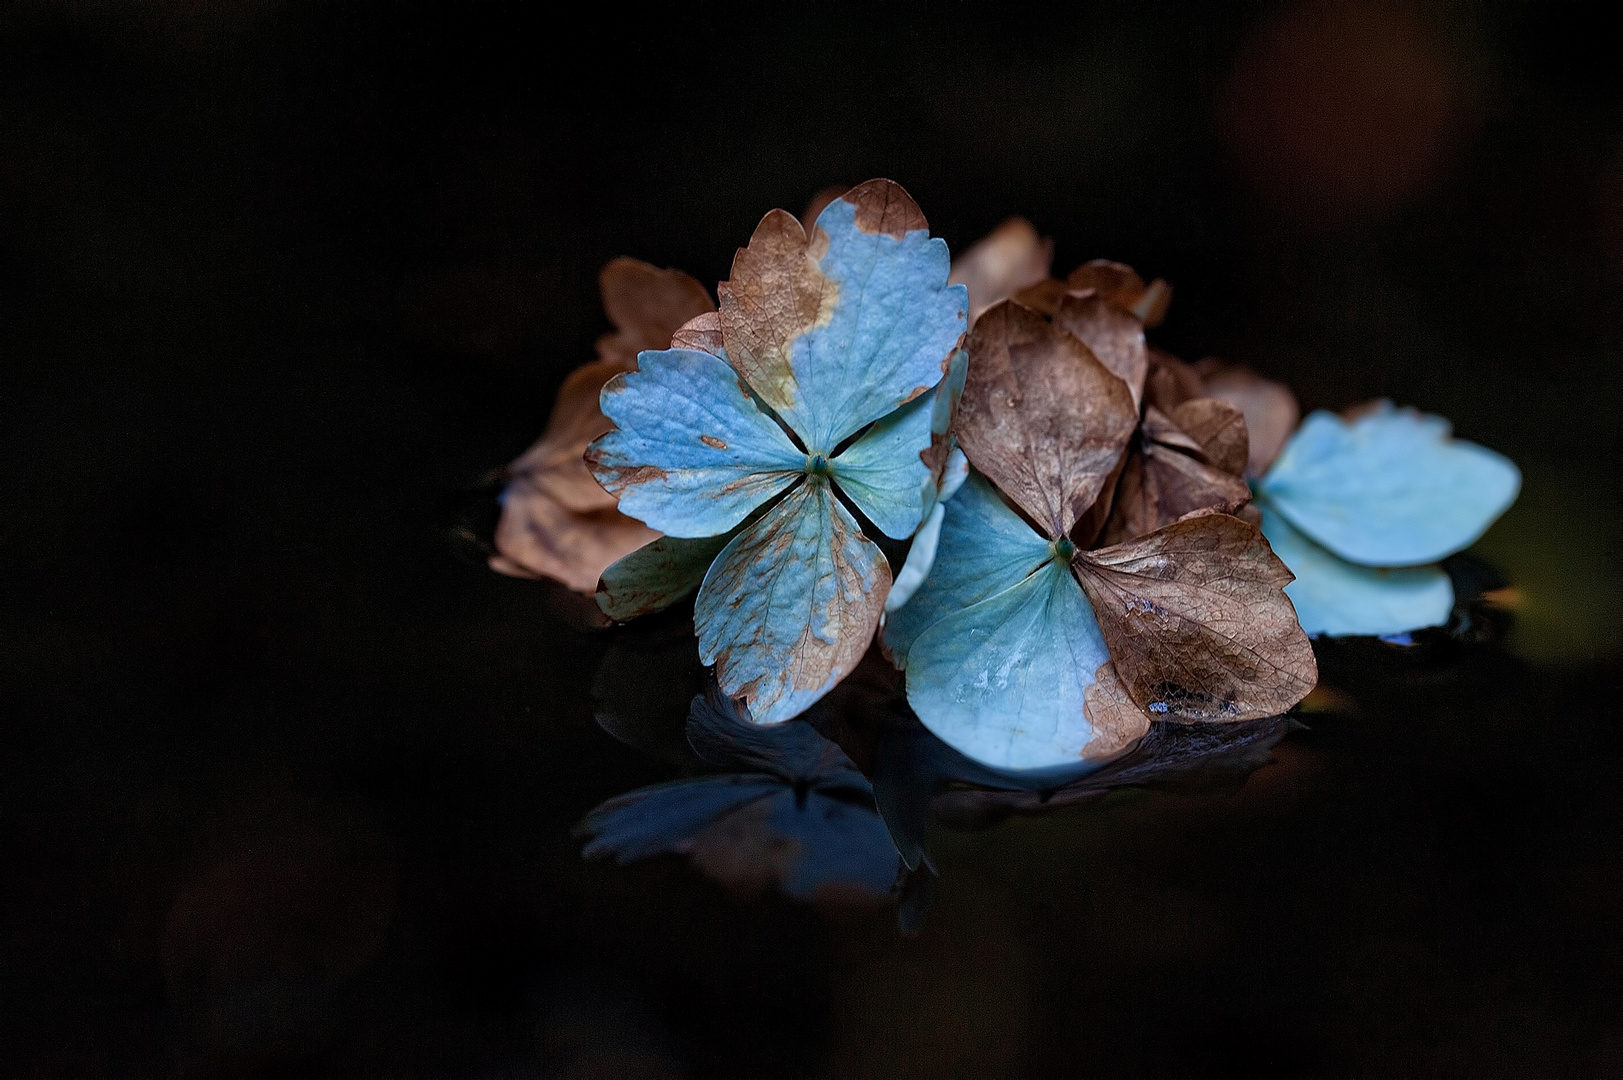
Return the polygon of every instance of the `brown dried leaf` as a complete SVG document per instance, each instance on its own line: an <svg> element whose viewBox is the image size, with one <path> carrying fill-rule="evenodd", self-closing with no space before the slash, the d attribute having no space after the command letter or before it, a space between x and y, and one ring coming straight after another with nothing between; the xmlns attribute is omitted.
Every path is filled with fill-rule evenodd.
<svg viewBox="0 0 1623 1080"><path fill-rule="evenodd" d="M1245 367L1224 365L1209 358L1196 365L1207 396L1225 401L1241 410L1244 415L1249 438L1249 449L1246 476L1260 476L1266 472L1299 424L1300 408L1293 393L1283 384L1265 379Z"/></svg>
<svg viewBox="0 0 1623 1080"><path fill-rule="evenodd" d="M1030 286L1048 279L1053 255L1052 239L1041 238L1031 223L1022 218L1014 217L1005 221L953 261L949 284L965 284L969 293L969 306L971 322L992 305Z"/></svg>
<svg viewBox="0 0 1623 1080"><path fill-rule="evenodd" d="M1149 368L1146 382L1145 399L1168 414L1184 401L1207 395L1200 377L1193 367L1176 357L1150 345L1148 349Z"/></svg>
<svg viewBox="0 0 1623 1080"><path fill-rule="evenodd" d="M1067 287L1074 291L1093 290L1108 300L1125 309L1131 309L1143 296L1146 290L1145 282L1130 266L1105 260L1094 260L1073 270L1066 280Z"/></svg>
<svg viewBox="0 0 1623 1080"><path fill-rule="evenodd" d="M1082 758L1092 760L1113 757L1134 744L1149 731L1153 719L1129 695L1112 662L1108 662L1097 669L1094 683L1085 690L1083 713L1094 730L1094 736L1083 750Z"/></svg>
<svg viewBox="0 0 1623 1080"><path fill-rule="evenodd" d="M1084 294L1071 293L1064 297L1054 315L1055 323L1083 341L1101 362L1129 387L1135 411L1142 401L1148 368L1148 353L1144 335L1144 324L1132 313L1110 302L1096 292Z"/></svg>
<svg viewBox="0 0 1623 1080"><path fill-rule="evenodd" d="M708 312L692 318L674 333L671 342L671 347L689 349L720 355L724 347L719 312Z"/></svg>
<svg viewBox="0 0 1623 1080"><path fill-rule="evenodd" d="M1227 402L1213 398L1195 398L1176 406L1169 418L1199 445L1209 463L1236 476L1244 476L1248 457L1249 442L1246 417L1239 408Z"/></svg>
<svg viewBox="0 0 1623 1080"><path fill-rule="evenodd" d="M1131 437L1137 418L1129 390L1078 339L1014 301L1005 301L986 311L970 333L968 377L954 427L967 458L1052 537L1062 537L1094 503Z"/></svg>
<svg viewBox="0 0 1623 1080"><path fill-rule="evenodd" d="M1098 539L1104 545L1118 544L1145 536L1194 511L1210 509L1233 513L1250 499L1250 489L1242 479L1204 461L1202 447L1153 406L1148 406L1140 437L1131 448L1115 491L1109 518Z"/></svg>
<svg viewBox="0 0 1623 1080"><path fill-rule="evenodd" d="M1011 299L1050 318L1054 316L1068 293L1068 289L1064 282L1051 278L1046 278L1016 292Z"/></svg>
<svg viewBox="0 0 1623 1080"><path fill-rule="evenodd" d="M633 370L638 351L669 348L674 331L698 315L716 310L706 289L691 276L674 269L662 270L638 259L619 257L603 266L599 279L604 309L618 332L601 337L596 345L600 359L618 363L621 370Z"/></svg>
<svg viewBox="0 0 1623 1080"><path fill-rule="evenodd" d="M1317 682L1317 670L1311 646L1282 587L1294 579L1255 526L1216 511L1196 512L1133 543L1077 554L1072 566L1090 601L1118 671L1133 700L1157 717L1188 722L1245 720L1280 714L1302 699Z"/></svg>
<svg viewBox="0 0 1623 1080"><path fill-rule="evenodd" d="M611 508L585 512L568 509L526 474L510 481L495 536L496 553L490 559L491 568L514 577L549 577L580 593L593 595L602 571L622 557L658 538L661 534Z"/></svg>

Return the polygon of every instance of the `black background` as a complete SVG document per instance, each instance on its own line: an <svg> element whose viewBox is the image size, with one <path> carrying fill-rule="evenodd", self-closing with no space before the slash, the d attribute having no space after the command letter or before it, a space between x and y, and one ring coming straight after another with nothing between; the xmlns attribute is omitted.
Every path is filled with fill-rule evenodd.
<svg viewBox="0 0 1623 1080"><path fill-rule="evenodd" d="M1617 411L1623 331L1623 84L1601 6L1463 2L1432 7L1097 4L1047 9L874 3L784 14L594 6L553 18L536 6L107 1L15 4L0 12L0 831L0 1074L22 1076L918 1076L1611 1075L1623 1069L1617 622ZM1367 642L1324 645L1320 666L1341 699L1238 793L1140 796L937 841L943 879L926 933L902 941L888 912L832 912L728 894L673 857L625 869L582 863L568 827L602 798L670 776L593 725L587 691L603 641L565 625L538 585L495 577L451 536L472 491L540 432L555 387L605 329L594 275L610 256L630 254L716 282L762 212L879 174L903 182L955 250L1017 212L1057 239L1058 270L1104 255L1174 281L1178 296L1158 342L1190 358L1214 352L1290 382L1310 408L1387 395L1437 412L1524 465L1526 492L1482 549L1527 595L1508 642L1402 651Z"/></svg>

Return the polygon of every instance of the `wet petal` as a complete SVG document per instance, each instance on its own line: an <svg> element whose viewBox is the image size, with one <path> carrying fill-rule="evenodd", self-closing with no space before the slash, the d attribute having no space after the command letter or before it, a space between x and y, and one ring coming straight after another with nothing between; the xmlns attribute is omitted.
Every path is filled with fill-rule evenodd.
<svg viewBox="0 0 1623 1080"><path fill-rule="evenodd" d="M700 591L695 610L702 660L717 665L716 677L728 696L744 698L756 723L776 723L798 715L855 669L872 638L890 585L890 571L882 554L833 495L828 484L814 478L794 490L730 542L712 566Z"/></svg>
<svg viewBox="0 0 1623 1080"><path fill-rule="evenodd" d="M909 538L919 526L924 503L923 486L931 481L930 469L922 456L932 442L931 424L934 396L925 396L902 407L874 424L866 433L831 462L831 472L839 487L885 535L897 540Z"/></svg>
<svg viewBox="0 0 1623 1080"><path fill-rule="evenodd" d="M969 461L1055 538L1064 535L1095 501L1124 452L1138 420L1128 387L1100 363L1081 341L1029 309L1008 300L983 314L970 337L968 378L954 427Z"/></svg>
<svg viewBox="0 0 1623 1080"><path fill-rule="evenodd" d="M933 387L939 380L967 322L967 294L961 286L947 286L949 259L944 241L929 238L926 221L906 192L890 181L876 180L858 186L830 203L819 216L809 240L799 222L782 210L769 213L734 262L731 279L720 286L722 328L729 358L751 387L813 450L828 453L845 438Z"/></svg>
<svg viewBox="0 0 1623 1080"><path fill-rule="evenodd" d="M1470 545L1514 502L1520 487L1520 472L1507 458L1475 444L1450 438L1446 420L1382 403L1352 423L1322 410L1309 416L1258 486L1277 511L1311 538L1345 559L1371 566L1403 566L1435 562Z"/></svg>
<svg viewBox="0 0 1623 1080"><path fill-rule="evenodd" d="M945 617L1012 586L1034 573L1050 556L1050 544L1007 506L985 477L972 473L961 489L944 506L940 537L929 574L908 603L888 616L883 640L898 667L905 667L911 645L919 635Z"/></svg>
<svg viewBox="0 0 1623 1080"><path fill-rule="evenodd" d="M1261 506L1263 531L1274 551L1297 578L1283 590L1292 601L1303 629L1308 635L1388 635L1447 623L1454 605L1454 591L1448 574L1437 566L1375 568L1348 563L1306 537L1265 504Z"/></svg>
<svg viewBox="0 0 1623 1080"><path fill-rule="evenodd" d="M1084 711L1087 690L1095 681L1095 672L1111 658L1089 604L1067 567L1052 561L1018 584L944 618L920 635L908 652L908 701L926 727L967 757L995 768L1018 769L1048 768L1077 763L1096 734Z"/></svg>
<svg viewBox="0 0 1623 1080"><path fill-rule="evenodd" d="M1306 695L1318 679L1312 648L1282 590L1292 578L1255 526L1221 513L1201 511L1131 543L1078 554L1073 565L1097 617L1117 669L1133 700L1159 718L1189 721L1242 720L1282 713Z"/></svg>
<svg viewBox="0 0 1623 1080"><path fill-rule="evenodd" d="M601 409L618 427L592 444L586 459L598 481L620 499L620 511L666 533L681 537L715 536L740 523L750 512L804 473L804 457L779 426L748 399L732 369L718 357L699 351L675 349L641 354L638 371L618 375L602 389Z"/></svg>

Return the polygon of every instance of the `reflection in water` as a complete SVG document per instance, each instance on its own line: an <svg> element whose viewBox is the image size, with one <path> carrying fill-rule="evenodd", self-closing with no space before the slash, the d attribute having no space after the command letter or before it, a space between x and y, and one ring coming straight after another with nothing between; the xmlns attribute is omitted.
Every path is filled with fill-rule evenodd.
<svg viewBox="0 0 1623 1080"><path fill-rule="evenodd" d="M1271 758L1270 749L1300 724L1282 715L1244 723L1199 726L1157 721L1135 747L1114 761L1081 777L1048 771L1022 773L988 768L960 754L922 726L907 707L902 676L874 650L855 673L804 717L780 725L756 726L704 675L688 618L669 617L617 628L594 681L594 706L599 725L618 740L680 769L682 777L613 797L590 812L578 827L588 857L613 857L620 865L663 853L687 854L702 871L736 892L752 896L773 885L790 897L823 905L898 904L898 919L905 933L921 927L934 870L926 847L930 823L956 829L986 829L1012 815L1040 815L1132 786L1190 792L1237 785Z"/></svg>

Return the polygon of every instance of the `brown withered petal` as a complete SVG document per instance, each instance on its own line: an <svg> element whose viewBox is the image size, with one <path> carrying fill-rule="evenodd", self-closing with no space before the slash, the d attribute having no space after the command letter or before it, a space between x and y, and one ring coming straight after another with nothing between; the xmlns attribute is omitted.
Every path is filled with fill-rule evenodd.
<svg viewBox="0 0 1623 1080"><path fill-rule="evenodd" d="M1053 317L1056 323L1084 342L1105 367L1125 382L1131 392L1134 409L1138 408L1142 400L1148 368L1148 354L1144 336L1144 324L1132 313L1110 302L1096 292L1085 294L1068 294L1061 301Z"/></svg>
<svg viewBox="0 0 1623 1080"><path fill-rule="evenodd" d="M632 370L638 351L668 348L674 332L697 315L715 310L715 306L704 286L687 274L675 269L662 270L638 259L619 257L605 265L598 276L605 311L618 332L602 336L597 343L599 358L619 363L622 370Z"/></svg>
<svg viewBox="0 0 1623 1080"><path fill-rule="evenodd" d="M1300 408L1293 393L1283 384L1263 378L1246 367L1224 365L1214 359L1206 359L1195 365L1207 396L1223 400L1240 409L1244 415L1249 438L1247 476L1259 476L1266 472L1300 422Z"/></svg>
<svg viewBox="0 0 1623 1080"><path fill-rule="evenodd" d="M1129 695L1112 662L1108 662L1097 669L1094 682L1085 691L1083 712L1094 731L1094 736L1083 749L1082 758L1094 760L1114 756L1135 743L1149 731L1152 719Z"/></svg>
<svg viewBox="0 0 1623 1080"><path fill-rule="evenodd" d="M1232 513L1250 499L1250 488L1238 475L1213 466L1205 459L1203 447L1151 404L1146 407L1141 435L1131 448L1114 493L1109 519L1097 539L1103 545L1119 544L1151 533L1192 512L1206 508Z"/></svg>
<svg viewBox="0 0 1623 1080"><path fill-rule="evenodd" d="M691 319L675 332L671 340L671 347L689 349L720 355L724 346L719 312L707 312Z"/></svg>
<svg viewBox="0 0 1623 1080"><path fill-rule="evenodd" d="M811 197L799 219L805 232L809 235L818 217L827 206L850 190L849 185L831 185L820 190Z"/></svg>
<svg viewBox="0 0 1623 1080"><path fill-rule="evenodd" d="M786 410L794 403L796 386L790 360L791 342L809 327L818 324L837 300L833 283L820 272L806 232L796 218L782 210L772 210L761 220L746 247L736 251L729 281L718 284L720 318L731 364L773 409Z"/></svg>
<svg viewBox="0 0 1623 1080"><path fill-rule="evenodd" d="M1176 406L1170 415L1172 421L1199 444L1207 459L1213 466L1237 476L1243 476L1247 465L1249 445L1247 419L1239 408L1227 402L1213 398L1195 398Z"/></svg>
<svg viewBox="0 0 1623 1080"><path fill-rule="evenodd" d="M613 562L661 536L657 532L611 508L582 513L565 507L527 476L519 476L509 483L495 537L496 554L490 558L491 568L511 576L553 578L576 592L594 594L599 576Z"/></svg>
<svg viewBox="0 0 1623 1080"><path fill-rule="evenodd" d="M612 428L597 404L603 384L624 369L617 360L597 360L573 370L561 385L544 435L508 468L510 477L526 477L568 509L585 512L614 508L616 501L594 478L581 458L588 443Z"/></svg>
<svg viewBox="0 0 1623 1080"><path fill-rule="evenodd" d="M1006 300L985 312L969 334L969 372L954 428L967 458L1052 537L1064 536L1094 502L1125 450L1138 419L1128 388L1075 337L1020 304Z"/></svg>
<svg viewBox="0 0 1623 1080"><path fill-rule="evenodd" d="M1192 366L1169 353L1152 346L1148 348L1148 369L1144 398L1164 412L1169 413L1184 401L1208 395L1199 375Z"/></svg>
<svg viewBox="0 0 1623 1080"><path fill-rule="evenodd" d="M966 285L969 295L969 308L971 322L994 304L1030 286L1049 278L1053 254L1053 240L1040 237L1035 228L1025 219L1013 216L953 260L949 283Z"/></svg>
<svg viewBox="0 0 1623 1080"><path fill-rule="evenodd" d="M1156 717L1187 722L1246 720L1280 714L1302 699L1316 684L1317 670L1311 646L1282 587L1294 579L1257 529L1233 516L1201 510L1134 542L1076 555L1072 566L1092 605L1117 670L1132 699Z"/></svg>
<svg viewBox="0 0 1623 1080"><path fill-rule="evenodd" d="M1054 278L1045 278L1016 292L1012 298L1019 303L1051 318L1056 314L1061 304L1069 292L1065 283Z"/></svg>
<svg viewBox="0 0 1623 1080"><path fill-rule="evenodd" d="M1146 290L1145 282L1130 266L1105 260L1094 260L1073 270L1066 280L1067 287L1074 291L1093 290L1119 306L1130 309L1141 299Z"/></svg>

